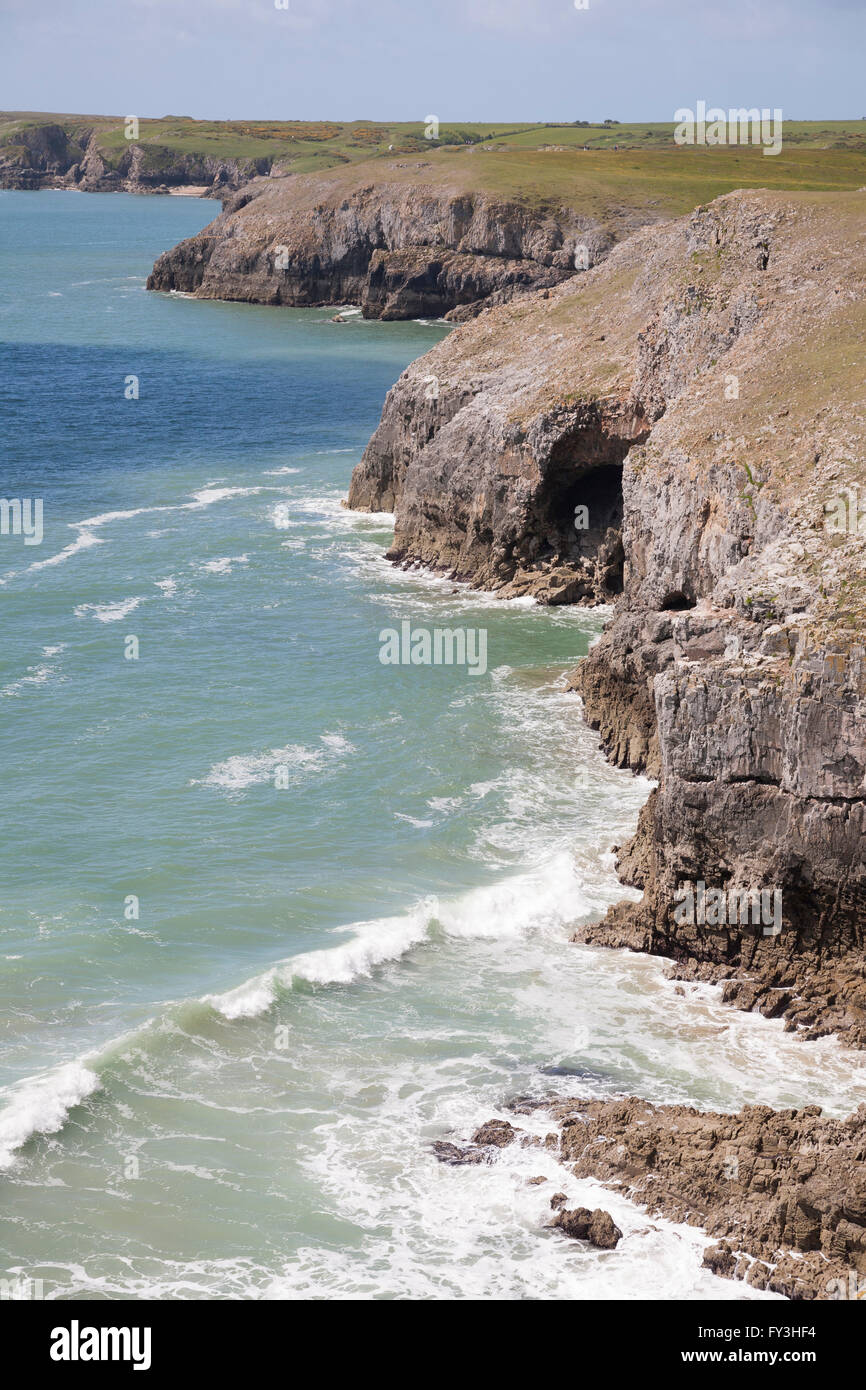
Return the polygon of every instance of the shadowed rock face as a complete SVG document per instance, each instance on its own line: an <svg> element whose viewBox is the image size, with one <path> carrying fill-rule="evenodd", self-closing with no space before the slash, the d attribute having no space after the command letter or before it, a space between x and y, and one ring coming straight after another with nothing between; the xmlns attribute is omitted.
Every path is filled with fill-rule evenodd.
<svg viewBox="0 0 866 1390"><path fill-rule="evenodd" d="M672 956L681 975L725 981L725 998L806 1030L807 1037L836 1030L848 1045L866 1046L866 645L866 514L857 529L857 500L866 494L866 424L858 344L866 333L865 196L739 194L728 196L680 221L636 233L594 270L550 291L483 313L407 369L389 393L378 428L352 478L349 506L396 511L393 560L423 565L506 596L528 593L547 603L617 600L613 622L572 678L612 760L660 779L618 864L623 879L645 890L640 903L621 903L581 939ZM727 894L724 914L678 916L685 894L700 883ZM772 926L731 896L763 889L780 907ZM828 531L827 508L847 496L848 529ZM583 504L590 524L574 526Z"/></svg>
<svg viewBox="0 0 866 1390"><path fill-rule="evenodd" d="M622 462L632 440L640 437L647 425L641 415L627 410L606 411L593 404L555 411L537 422L529 436L505 422L472 420L472 388L423 404L420 421L416 410L415 381L404 376L389 395L382 423L353 476L347 504L359 510L397 510L395 538L389 558L408 565L418 563L508 596L531 594L551 604L607 602L622 590ZM426 428L429 442L414 447Z"/></svg>
<svg viewBox="0 0 866 1390"><path fill-rule="evenodd" d="M388 164L376 169L376 186L363 183L363 171L348 184L335 177L292 176L286 179L252 182L204 232L179 244L157 260L147 286L156 290L179 290L202 297L289 306L356 303L369 318L448 317L456 321L473 317L482 304L504 303L531 290L554 286L575 274L575 247L579 242L593 261L604 255L613 238L568 208L555 213L478 192L463 192L433 183L388 180Z"/></svg>

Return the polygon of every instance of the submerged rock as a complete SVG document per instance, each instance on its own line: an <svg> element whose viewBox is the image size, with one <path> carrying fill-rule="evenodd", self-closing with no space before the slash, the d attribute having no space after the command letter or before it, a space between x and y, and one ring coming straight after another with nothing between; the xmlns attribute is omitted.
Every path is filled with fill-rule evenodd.
<svg viewBox="0 0 866 1390"><path fill-rule="evenodd" d="M435 1141L431 1147L434 1154L439 1161L450 1166L456 1166L466 1164L475 1164L485 1162L484 1152L476 1148L458 1146L446 1141Z"/></svg>

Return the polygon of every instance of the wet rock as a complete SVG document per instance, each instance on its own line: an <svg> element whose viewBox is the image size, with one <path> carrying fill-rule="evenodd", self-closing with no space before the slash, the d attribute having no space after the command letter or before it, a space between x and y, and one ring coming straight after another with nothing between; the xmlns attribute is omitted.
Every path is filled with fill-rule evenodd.
<svg viewBox="0 0 866 1390"><path fill-rule="evenodd" d="M701 1227L718 1242L706 1251L704 1264L722 1277L742 1279L790 1298L826 1299L853 1271L862 1279L866 1271L866 1104L845 1120L826 1119L817 1106L775 1111L766 1106L745 1106L739 1113L701 1112L687 1106L656 1106L632 1096L606 1101L590 1099L556 1103L551 1108L561 1124L561 1157L578 1178L592 1177L618 1187L653 1213Z"/></svg>
<svg viewBox="0 0 866 1390"><path fill-rule="evenodd" d="M622 1232L615 1224L609 1213L600 1208L591 1211L585 1207L572 1210L561 1208L551 1224L569 1237L586 1241L597 1248L607 1250L615 1248L622 1237Z"/></svg>
<svg viewBox="0 0 866 1390"><path fill-rule="evenodd" d="M702 1262L703 1266L709 1269L719 1277L732 1278L737 1268L737 1262L729 1244L725 1242L721 1242L715 1245L708 1247L704 1254Z"/></svg>
<svg viewBox="0 0 866 1390"><path fill-rule="evenodd" d="M431 1147L434 1154L439 1161L450 1166L481 1163L485 1161L485 1156L481 1150L468 1147L461 1147L446 1141L435 1141Z"/></svg>
<svg viewBox="0 0 866 1390"><path fill-rule="evenodd" d="M762 1290L766 1289L769 1277L771 1272L769 1266L759 1260L755 1260L749 1268L745 1276L745 1282L754 1287Z"/></svg>
<svg viewBox="0 0 866 1390"><path fill-rule="evenodd" d="M507 1121L492 1119L480 1127L472 1136L472 1143L481 1146L505 1147L517 1137L517 1130Z"/></svg>

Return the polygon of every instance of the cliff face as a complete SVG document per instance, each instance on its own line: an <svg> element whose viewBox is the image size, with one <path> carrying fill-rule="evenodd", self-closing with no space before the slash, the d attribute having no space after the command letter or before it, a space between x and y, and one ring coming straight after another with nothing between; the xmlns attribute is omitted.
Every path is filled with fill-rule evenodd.
<svg viewBox="0 0 866 1390"><path fill-rule="evenodd" d="M501 303L532 289L555 285L575 274L576 247L586 247L585 256L596 260L610 245L610 235L568 209L553 213L424 176L430 165L423 162L382 164L374 187L356 173L255 182L242 192L211 225L158 258L147 286L153 290L183 290L201 297L279 305L358 304L368 318L398 319L421 316L472 317L482 304Z"/></svg>
<svg viewBox="0 0 866 1390"><path fill-rule="evenodd" d="M219 196L268 171L270 160L227 159L201 154L179 154L171 149L151 144L144 146L131 141L118 155L111 155L101 146L95 131L71 132L56 124L45 124L24 128L0 145L0 188L30 190L45 188L69 188L90 192L124 191L138 193L169 192L172 188L191 187L203 190L203 196Z"/></svg>
<svg viewBox="0 0 866 1390"><path fill-rule="evenodd" d="M543 602L596 601L621 590L613 621L573 679L612 759L659 778L632 843L620 853L620 874L645 892L640 904L620 904L584 938L673 956L681 973L726 980L726 998L818 1033L834 1029L850 1044L866 1046L866 863L866 677L864 640L866 515L857 530L866 430L858 345L866 328L865 196L729 194L677 223L635 234L589 275L465 325L404 373L387 398L381 423L353 477L349 504L361 508L397 508L393 559L421 563L504 594L533 593ZM765 890L773 918L730 899L740 889ZM705 910L700 884L728 895Z"/></svg>

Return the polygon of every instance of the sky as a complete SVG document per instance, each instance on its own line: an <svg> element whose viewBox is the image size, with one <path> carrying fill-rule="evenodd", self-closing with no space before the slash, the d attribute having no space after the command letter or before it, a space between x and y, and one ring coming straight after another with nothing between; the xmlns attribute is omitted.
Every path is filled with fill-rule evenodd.
<svg viewBox="0 0 866 1390"><path fill-rule="evenodd" d="M786 119L857 118L865 115L866 0L628 0L542 0L0 0L0 105L1 109L146 116L177 115L206 119L327 119L479 121L673 120L675 110L705 101L708 106L781 108Z"/></svg>

